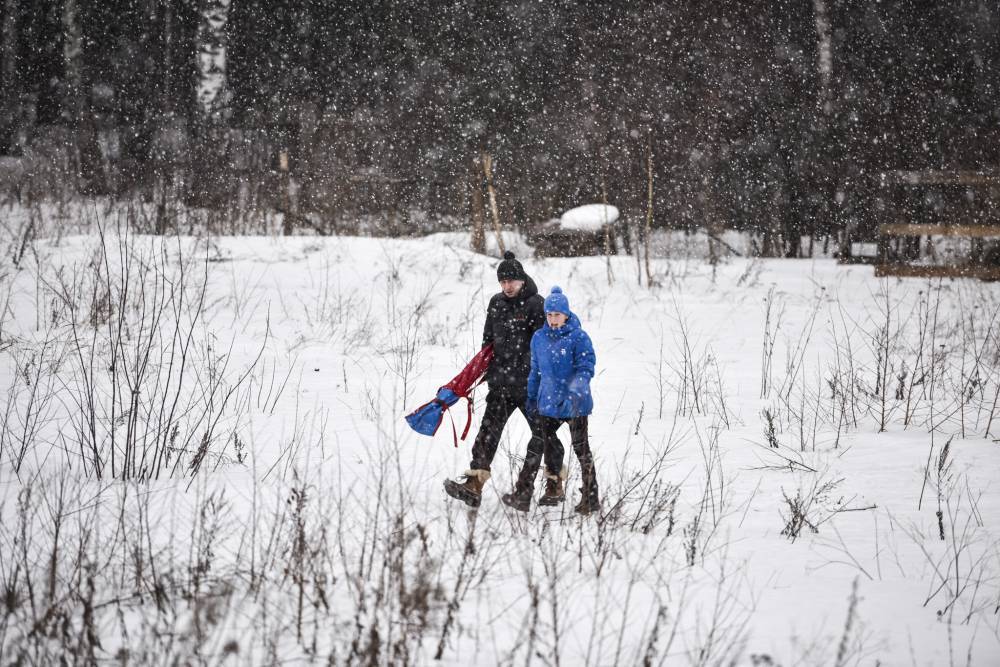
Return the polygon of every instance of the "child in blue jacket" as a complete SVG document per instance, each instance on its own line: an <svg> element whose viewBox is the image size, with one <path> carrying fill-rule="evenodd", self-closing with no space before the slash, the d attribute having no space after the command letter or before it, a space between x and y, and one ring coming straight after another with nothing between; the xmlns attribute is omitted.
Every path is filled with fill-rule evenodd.
<svg viewBox="0 0 1000 667"><path fill-rule="evenodd" d="M580 464L583 484L582 497L575 509L578 513L587 514L599 510L600 503L593 458L588 438L588 418L594 407L589 385L595 371L595 355L591 339L582 328L578 317L571 312L567 298L559 287L555 285L544 303L547 324L533 334L531 342L531 367L528 379L526 411L536 414L542 434L541 444L545 451L563 450L555 432L564 423L569 423L572 446ZM534 479L541 459L541 452L532 452L530 447L513 493L504 495L501 500L516 509L527 511ZM539 505L556 505L565 499L563 485L565 470L560 461L561 472L558 476L546 471L546 488Z"/></svg>

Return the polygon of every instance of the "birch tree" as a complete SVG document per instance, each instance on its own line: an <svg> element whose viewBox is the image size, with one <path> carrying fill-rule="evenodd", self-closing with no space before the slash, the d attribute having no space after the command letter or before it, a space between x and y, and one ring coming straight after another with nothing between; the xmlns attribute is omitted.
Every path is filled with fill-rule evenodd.
<svg viewBox="0 0 1000 667"><path fill-rule="evenodd" d="M817 70L819 77L819 87L818 104L820 112L825 116L829 116L832 111L832 50L831 27L826 4L826 0L813 0L814 18L817 37Z"/></svg>
<svg viewBox="0 0 1000 667"><path fill-rule="evenodd" d="M65 120L69 122L71 126L76 126L81 119L83 107L82 72L81 62L83 37L79 21L79 6L76 0L65 0L61 17L63 36L63 51L64 85L65 89L62 112Z"/></svg>
<svg viewBox="0 0 1000 667"><path fill-rule="evenodd" d="M195 39L196 69L195 100L196 110L194 127L195 139L191 161L192 176L188 193L188 203L200 206L212 205L214 196L219 194L219 186L225 172L223 157L225 152L223 144L224 138L223 128L231 113L229 104L231 95L227 82L227 37L226 30L230 12L231 0L199 0L199 23Z"/></svg>
<svg viewBox="0 0 1000 667"><path fill-rule="evenodd" d="M203 121L210 125L219 124L229 116L229 107L230 93L227 86L226 74L227 62L227 45L226 28L229 16L231 0L200 0L200 19L196 39L197 77L196 97L198 110Z"/></svg>

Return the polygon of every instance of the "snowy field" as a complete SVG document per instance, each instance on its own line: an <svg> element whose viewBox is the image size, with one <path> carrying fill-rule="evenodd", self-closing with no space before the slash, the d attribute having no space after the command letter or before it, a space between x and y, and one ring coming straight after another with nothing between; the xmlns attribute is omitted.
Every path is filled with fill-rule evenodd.
<svg viewBox="0 0 1000 667"><path fill-rule="evenodd" d="M1000 285L961 280L875 279L870 267L838 265L831 260L730 260L714 268L696 259L653 259L657 286L639 286L634 257L614 257L609 270L603 258L522 260L543 293L560 284L593 340L597 355L591 437L605 504L601 516L575 517L579 481L573 456L565 506L517 514L498 499L511 488L529 432L519 415L509 423L478 513L444 496L442 482L466 469L486 389L480 389L470 438L454 448L449 417L432 440L409 431L402 416L433 396L477 350L497 259L471 254L461 234L406 240L359 238L265 238L162 239L108 235L39 240L0 273L0 513L0 583L3 587L0 653L3 663L51 664L58 658L124 664L247 664L830 665L1000 665ZM452 413L461 432L466 412L461 403Z"/></svg>

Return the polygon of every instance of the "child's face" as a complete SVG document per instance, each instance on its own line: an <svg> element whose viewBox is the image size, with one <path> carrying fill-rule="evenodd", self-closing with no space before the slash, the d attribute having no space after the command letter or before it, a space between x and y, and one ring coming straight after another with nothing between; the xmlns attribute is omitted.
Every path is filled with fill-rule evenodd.
<svg viewBox="0 0 1000 667"><path fill-rule="evenodd" d="M549 312L545 315L550 328L557 329L564 325L568 319L567 315L559 312Z"/></svg>

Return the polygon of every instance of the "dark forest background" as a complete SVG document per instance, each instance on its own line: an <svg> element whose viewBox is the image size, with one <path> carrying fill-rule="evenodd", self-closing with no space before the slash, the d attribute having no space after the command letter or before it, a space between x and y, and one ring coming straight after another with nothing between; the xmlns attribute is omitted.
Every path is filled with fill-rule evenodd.
<svg viewBox="0 0 1000 667"><path fill-rule="evenodd" d="M863 229L899 201L887 197L885 174L899 171L996 172L1000 156L1000 3L983 0L726 0L674 2L520 1L376 2L232 0L224 27L214 39L226 52L226 84L217 113L206 115L196 102L196 56L204 46L203 17L225 5L217 0L3 0L0 135L4 191L33 199L71 194L156 198L170 191L199 206L295 209L302 226L326 233L348 230L367 214L388 221L384 233L410 233L467 220L481 176L474 160L484 152L492 156L503 223L519 227L535 225L574 205L608 199L629 220L642 220L647 208L647 164L654 172L654 227L749 229L761 233L767 255L798 253L798 235L836 236L848 228ZM961 205L983 220L995 215L992 190L966 187L922 195L902 204L944 215ZM822 66L825 35L829 69Z"/></svg>

